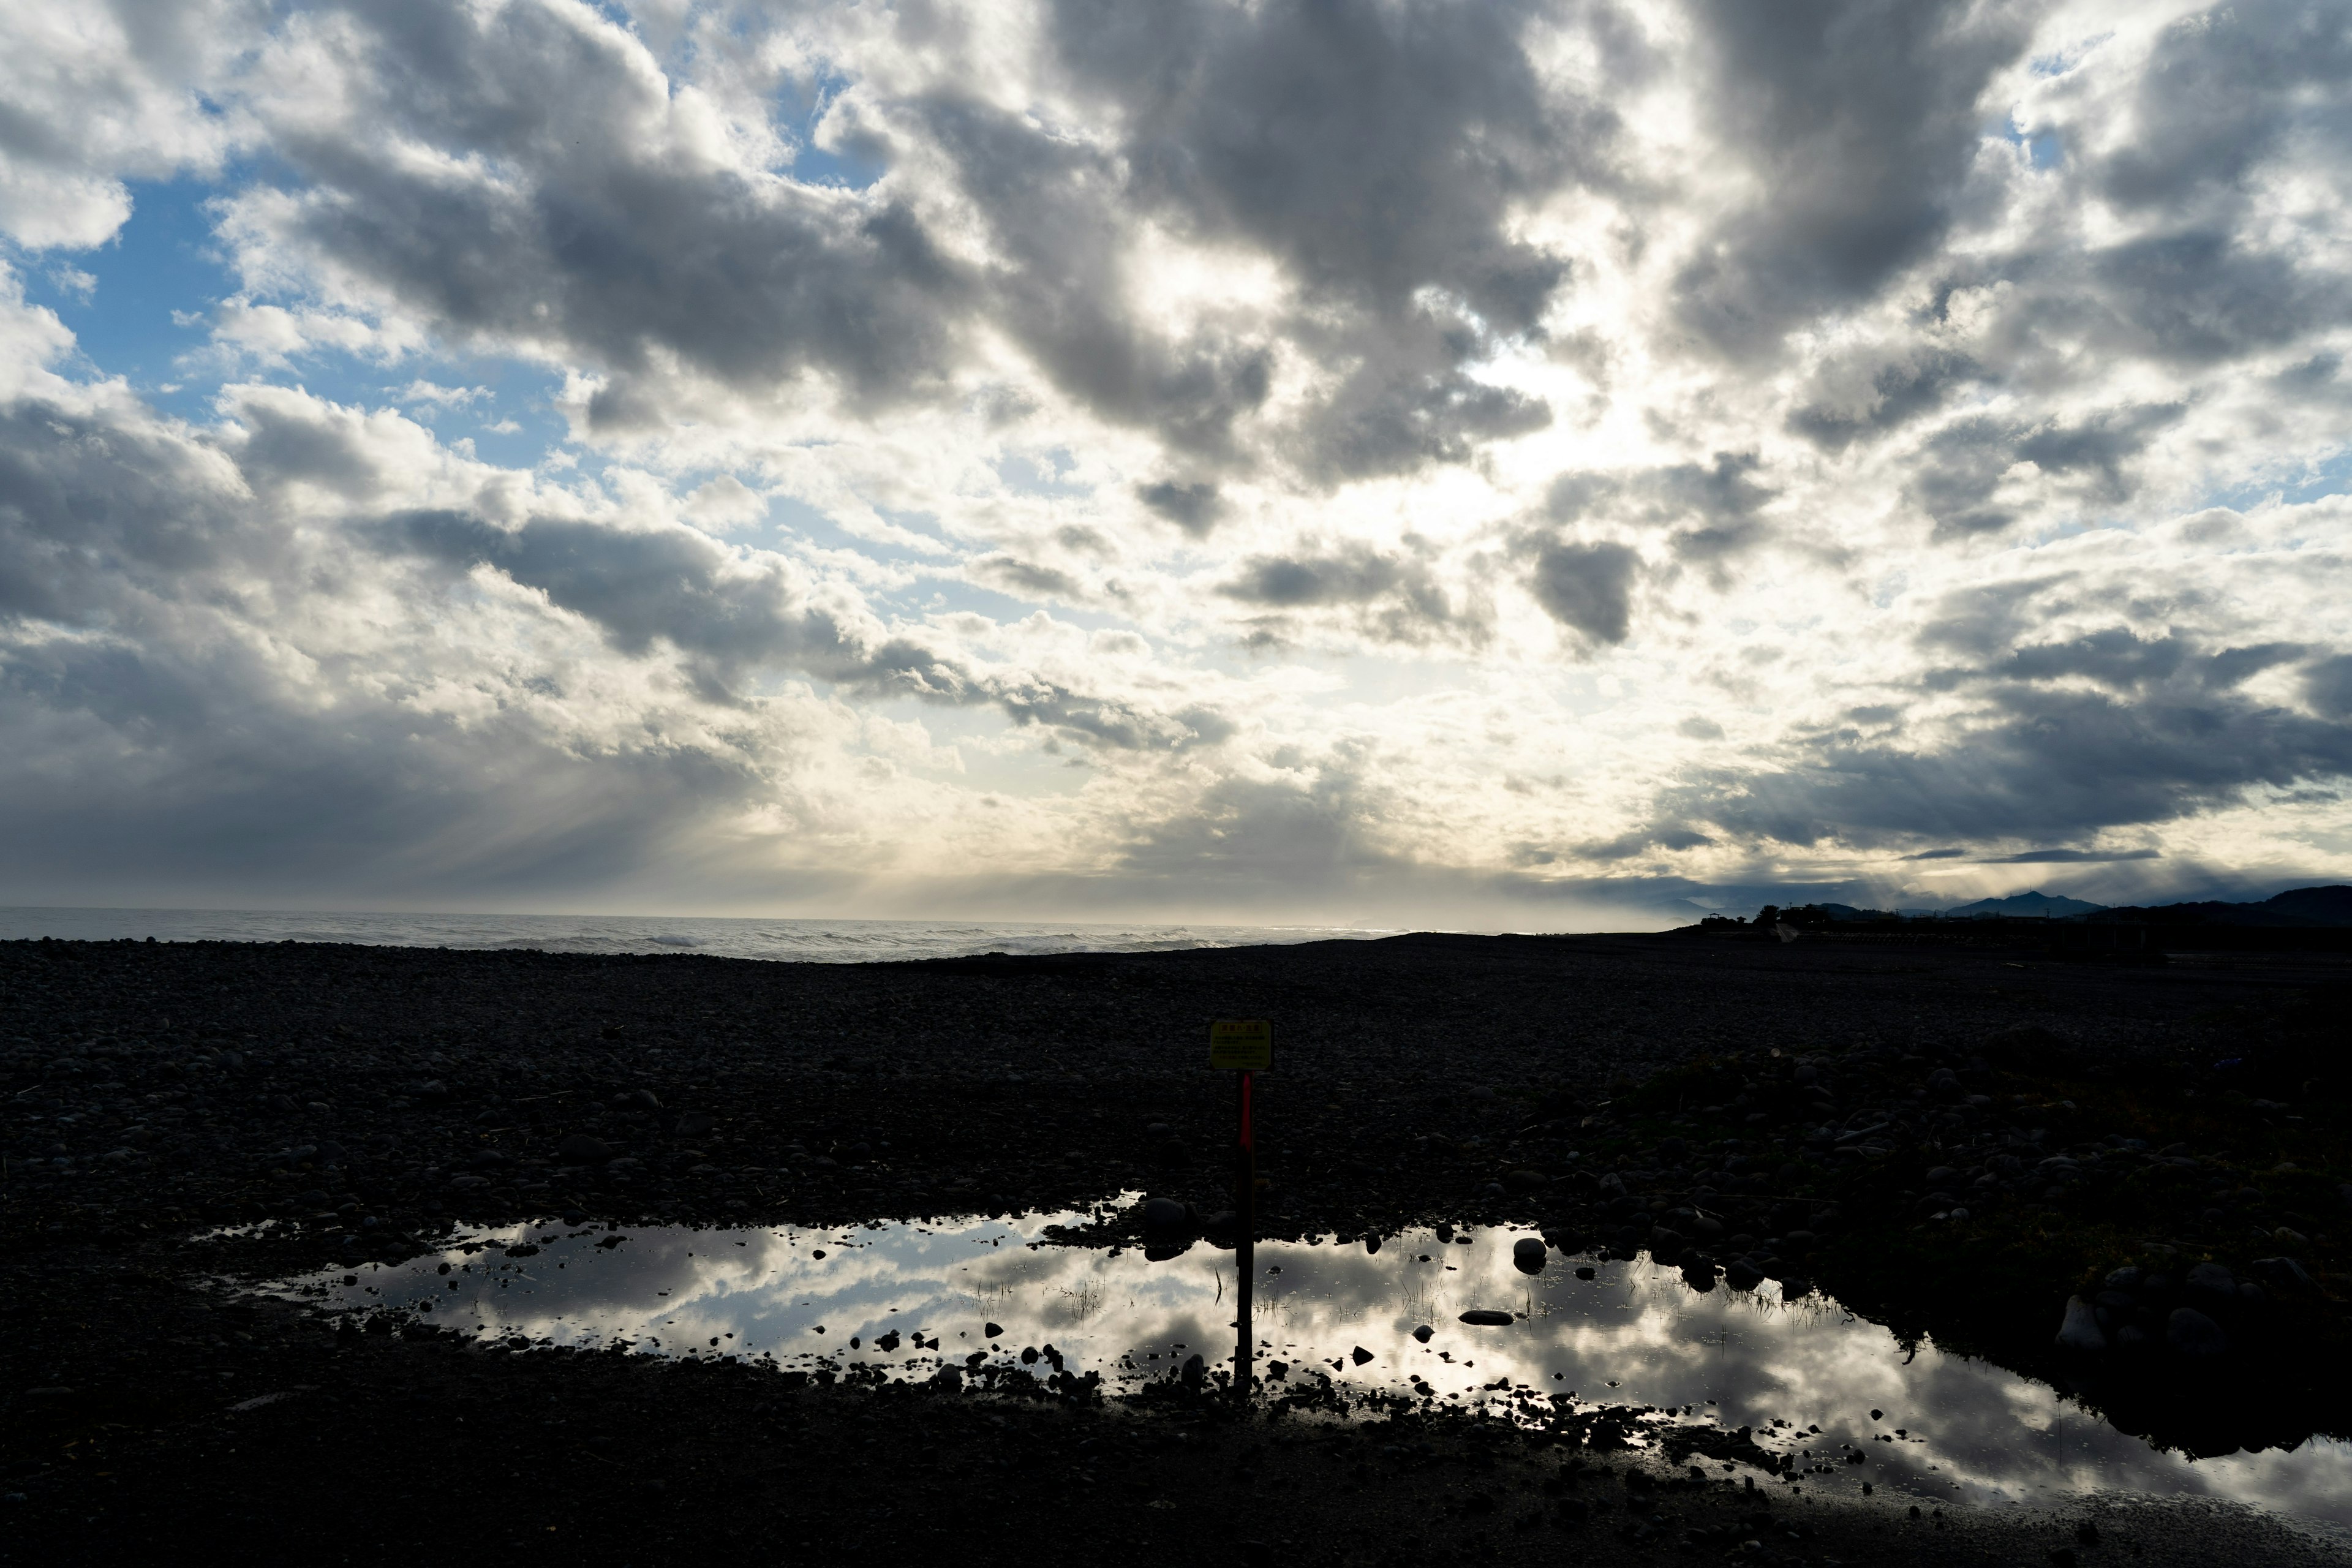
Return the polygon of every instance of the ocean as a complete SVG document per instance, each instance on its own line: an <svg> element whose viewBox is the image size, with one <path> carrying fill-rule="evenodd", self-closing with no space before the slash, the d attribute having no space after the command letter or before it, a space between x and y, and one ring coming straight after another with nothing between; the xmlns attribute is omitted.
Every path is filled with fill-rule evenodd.
<svg viewBox="0 0 2352 1568"><path fill-rule="evenodd" d="M522 949L589 953L689 952L770 961L857 963L963 956L995 952L1018 954L1156 952L1379 937L1391 931L1344 927L853 920L45 908L0 908L0 940L27 939L295 942L486 950Z"/></svg>

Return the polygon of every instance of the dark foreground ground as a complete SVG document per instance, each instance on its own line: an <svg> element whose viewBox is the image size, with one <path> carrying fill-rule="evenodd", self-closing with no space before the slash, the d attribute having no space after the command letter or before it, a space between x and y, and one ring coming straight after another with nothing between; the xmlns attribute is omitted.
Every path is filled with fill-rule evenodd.
<svg viewBox="0 0 2352 1568"><path fill-rule="evenodd" d="M753 1368L486 1350L378 1322L372 1332L225 1294L217 1280L414 1253L453 1226L569 1213L601 1220L801 1224L1068 1206L1140 1188L1186 1203L1216 1237L1232 1091L1202 1065L1211 1017L1274 1019L1278 1070L1262 1082L1265 1232L1366 1235L1426 1222L1539 1222L1564 1252L1638 1246L1733 1288L1767 1274L2067 1384L2131 1429L2202 1450L2292 1439L2343 1424L2344 969L2323 957L2251 954L2125 969L1987 949L1676 938L1423 938L1234 952L849 967L234 944L0 943L0 1079L8 1166L0 1208L0 1550L10 1561L373 1560L403 1547L658 1564L725 1552L793 1561L1018 1560L1108 1551L1146 1561L1479 1562L1508 1556L1988 1563L2333 1560L2278 1524L2222 1510L2151 1506L1909 1515L1909 1500L1814 1500L1798 1477L1708 1463L1700 1481L1660 1457L1415 1415L1338 1427L1178 1395L1108 1408L1082 1398L785 1385ZM2071 1293L2098 1300L2105 1346L2059 1353L2051 1338ZM2201 1310L2213 1342L2166 1342L2179 1309ZM267 1238L206 1242L206 1229L268 1219Z"/></svg>

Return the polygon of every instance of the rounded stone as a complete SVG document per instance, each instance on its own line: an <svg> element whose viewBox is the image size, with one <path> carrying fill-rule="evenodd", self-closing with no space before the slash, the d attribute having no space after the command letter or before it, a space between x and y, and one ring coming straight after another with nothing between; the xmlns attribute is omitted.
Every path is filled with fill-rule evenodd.
<svg viewBox="0 0 2352 1568"><path fill-rule="evenodd" d="M2220 1325L2205 1314L2194 1309L2183 1307L2175 1310L2168 1318L2166 1330L2167 1343L2176 1353L2190 1359L2208 1360L2226 1354L2229 1349L2228 1337Z"/></svg>

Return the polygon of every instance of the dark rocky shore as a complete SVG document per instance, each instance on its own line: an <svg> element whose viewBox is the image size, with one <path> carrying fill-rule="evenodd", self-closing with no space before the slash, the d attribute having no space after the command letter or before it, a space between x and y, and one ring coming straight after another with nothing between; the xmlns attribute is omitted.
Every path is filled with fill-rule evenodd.
<svg viewBox="0 0 2352 1568"><path fill-rule="evenodd" d="M1261 1083L1263 1233L1365 1236L1430 1222L1541 1224L1562 1251L1642 1247L1733 1289L1765 1274L2072 1387L2133 1429L2195 1447L2291 1440L2341 1420L2346 1165L2340 960L2284 953L2124 968L1980 946L1744 941L1689 934L1607 938L1414 938L1221 952L840 966L270 944L0 943L0 1092L5 1095L0 1431L9 1561L376 1552L468 1534L575 1561L664 1563L725 1547L881 1563L939 1548L985 1561L1092 1547L1157 1560L1481 1561L1542 1544L1597 1556L1956 1561L2312 1561L2320 1549L2266 1520L2155 1504L2063 1516L1816 1503L1790 1483L1699 1482L1555 1431L1530 1438L1436 1417L1312 1429L1177 1398L1112 1408L912 1389L786 1388L753 1369L467 1349L420 1330L364 1334L199 1284L415 1253L456 1226L565 1215L630 1223L804 1223L1080 1206L1133 1189L1166 1197L1218 1235L1232 1091L1203 1066L1211 1017L1274 1019L1277 1069ZM1137 1240L1134 1211L1073 1240ZM207 1231L279 1221L231 1242Z"/></svg>

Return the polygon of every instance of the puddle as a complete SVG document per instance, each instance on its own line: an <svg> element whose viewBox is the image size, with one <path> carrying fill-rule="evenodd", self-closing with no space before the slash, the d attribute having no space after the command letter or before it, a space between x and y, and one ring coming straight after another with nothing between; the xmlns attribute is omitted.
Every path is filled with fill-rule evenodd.
<svg viewBox="0 0 2352 1568"><path fill-rule="evenodd" d="M1511 1244L1526 1233L1494 1228L1444 1243L1424 1231L1363 1245L1260 1243L1255 1304L1261 1376L1284 1363L1276 1394L1328 1377L1345 1397L1410 1395L1450 1407L1525 1411L1532 1395L1576 1405L1691 1406L1690 1419L1749 1429L1769 1454L1791 1457L1794 1483L1829 1494L1874 1487L1962 1503L2044 1502L2100 1491L2219 1498L2335 1526L2352 1525L2352 1445L2321 1437L2284 1448L2189 1460L2113 1428L2039 1384L1988 1363L1901 1346L1887 1331L1815 1297L1784 1305L1769 1281L1755 1293L1697 1289L1646 1259L1597 1264L1589 1281L1556 1252L1536 1278L1514 1267ZM268 1289L331 1309L408 1310L480 1339L756 1361L786 1369L926 1379L944 1365L1009 1368L1050 1343L1074 1375L1098 1373L1108 1394L1171 1375L1190 1353L1231 1365L1234 1256L1202 1244L1172 1259L1053 1245L1044 1233L1089 1217L1074 1214L824 1230L565 1227L547 1223L486 1231L407 1263L303 1276ZM1508 1327L1470 1327L1458 1318L1471 1309L1517 1313Z"/></svg>

